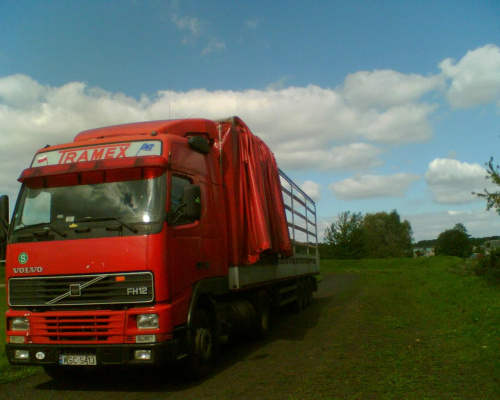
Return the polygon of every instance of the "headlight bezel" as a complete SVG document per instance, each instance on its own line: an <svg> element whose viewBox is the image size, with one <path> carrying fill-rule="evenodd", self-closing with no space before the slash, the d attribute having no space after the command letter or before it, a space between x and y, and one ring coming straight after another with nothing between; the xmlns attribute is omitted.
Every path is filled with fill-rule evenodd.
<svg viewBox="0 0 500 400"><path fill-rule="evenodd" d="M28 331L30 327L30 325L28 317L10 317L9 319L8 326L9 330L18 332L23 331Z"/></svg>
<svg viewBox="0 0 500 400"><path fill-rule="evenodd" d="M159 315L154 313L149 313L151 314L138 314L136 319L137 329L144 330L155 330L159 328Z"/></svg>

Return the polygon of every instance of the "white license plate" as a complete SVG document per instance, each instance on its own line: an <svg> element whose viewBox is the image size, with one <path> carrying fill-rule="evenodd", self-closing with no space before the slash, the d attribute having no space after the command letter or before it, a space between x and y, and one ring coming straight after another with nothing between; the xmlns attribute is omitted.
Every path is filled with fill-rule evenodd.
<svg viewBox="0 0 500 400"><path fill-rule="evenodd" d="M96 355L60 355L60 365L97 365L96 359Z"/></svg>

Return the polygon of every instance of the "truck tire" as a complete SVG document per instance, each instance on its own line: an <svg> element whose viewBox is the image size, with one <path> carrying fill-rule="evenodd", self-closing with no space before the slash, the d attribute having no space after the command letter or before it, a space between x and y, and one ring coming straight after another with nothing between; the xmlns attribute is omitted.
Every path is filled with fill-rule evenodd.
<svg viewBox="0 0 500 400"><path fill-rule="evenodd" d="M305 293L305 289L304 280L300 279L297 283L296 295L296 299L291 303L292 308L292 312L296 313L300 313L303 309L305 305L306 298Z"/></svg>
<svg viewBox="0 0 500 400"><path fill-rule="evenodd" d="M256 313L255 334L257 338L262 339L266 337L269 333L270 328L271 324L271 309L270 302L268 296L266 292L260 289L255 295L253 299L253 303Z"/></svg>
<svg viewBox="0 0 500 400"><path fill-rule="evenodd" d="M306 282L306 305L308 306L312 304L313 294L313 284L311 280L311 278L308 278Z"/></svg>
<svg viewBox="0 0 500 400"><path fill-rule="evenodd" d="M190 352L187 359L187 366L192 377L196 379L200 379L208 374L215 358L217 342L216 335L216 330L212 323L206 310L202 308L195 310L193 318L194 318L190 335Z"/></svg>

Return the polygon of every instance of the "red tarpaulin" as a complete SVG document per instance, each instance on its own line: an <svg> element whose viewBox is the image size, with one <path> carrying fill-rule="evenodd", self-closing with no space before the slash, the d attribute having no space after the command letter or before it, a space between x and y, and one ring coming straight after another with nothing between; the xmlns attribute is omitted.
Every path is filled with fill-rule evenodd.
<svg viewBox="0 0 500 400"><path fill-rule="evenodd" d="M220 138L216 146L221 152L223 176L223 180L226 185L226 202L228 209L229 258L232 265L253 264L259 260L263 252L288 256L293 254L286 220L278 168L273 154L264 142L253 134L245 123L237 117L226 120L216 122L219 128Z"/></svg>

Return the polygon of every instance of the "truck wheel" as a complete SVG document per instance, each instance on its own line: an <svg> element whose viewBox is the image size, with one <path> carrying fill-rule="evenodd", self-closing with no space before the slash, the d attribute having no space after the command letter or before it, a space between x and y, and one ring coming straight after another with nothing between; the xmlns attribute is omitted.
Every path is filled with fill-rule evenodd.
<svg viewBox="0 0 500 400"><path fill-rule="evenodd" d="M199 309L195 311L191 336L190 353L188 357L188 367L194 378L199 379L206 375L207 375L214 360L214 356L216 351L216 338L215 329L211 323L207 313L204 309Z"/></svg>
<svg viewBox="0 0 500 400"><path fill-rule="evenodd" d="M303 280L301 280L297 282L296 296L296 300L292 302L292 311L295 313L299 313L302 311L306 304L305 285Z"/></svg>
<svg viewBox="0 0 500 400"><path fill-rule="evenodd" d="M265 338L268 334L270 329L271 323L271 309L269 300L266 292L262 290L256 293L255 295L253 304L256 311L257 317L255 327L255 333L258 338Z"/></svg>
<svg viewBox="0 0 500 400"><path fill-rule="evenodd" d="M43 366L45 373L50 377L55 380L66 381L83 380L86 367L84 366L67 366L51 365L49 366Z"/></svg>
<svg viewBox="0 0 500 400"><path fill-rule="evenodd" d="M307 298L306 302L308 306L312 304L313 296L313 284L311 281L311 279L308 279L306 283L307 293L306 298Z"/></svg>

